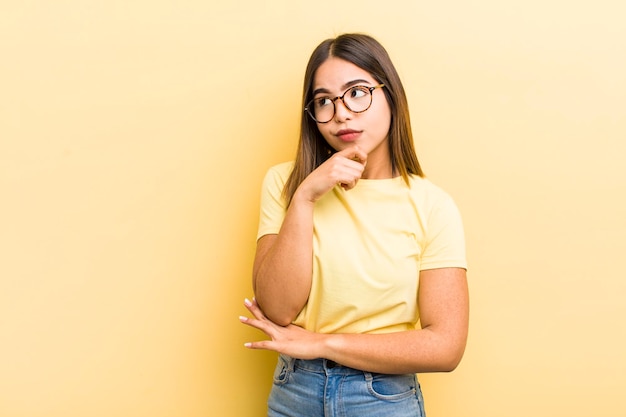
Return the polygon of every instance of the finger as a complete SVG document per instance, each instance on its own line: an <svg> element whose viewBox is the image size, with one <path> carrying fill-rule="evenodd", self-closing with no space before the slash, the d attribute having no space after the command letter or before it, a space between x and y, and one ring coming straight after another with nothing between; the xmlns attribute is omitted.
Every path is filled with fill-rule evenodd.
<svg viewBox="0 0 626 417"><path fill-rule="evenodd" d="M246 348L253 349L272 350L276 350L276 349L274 345L271 341L259 341L243 343Z"/></svg>
<svg viewBox="0 0 626 417"><path fill-rule="evenodd" d="M336 155L339 155L351 160L364 164L367 160L367 154L358 146L353 146L336 153Z"/></svg>
<svg viewBox="0 0 626 417"><path fill-rule="evenodd" d="M365 153L362 149L355 145L354 154L351 159L361 163L361 164L365 165L367 160L367 153Z"/></svg>
<svg viewBox="0 0 626 417"><path fill-rule="evenodd" d="M361 177L364 171L365 165L358 161L348 160L345 164L337 167L337 171L336 175L338 179L337 183L343 188L347 190L355 187L357 182Z"/></svg>
<svg viewBox="0 0 626 417"><path fill-rule="evenodd" d="M245 316L239 316L240 322L261 331L267 335L267 336L272 337L273 331L272 325L268 321L264 320L260 320L252 318L249 318Z"/></svg>
<svg viewBox="0 0 626 417"><path fill-rule="evenodd" d="M340 184L343 189L347 191L355 187L356 185L356 181L353 181L349 182L343 182Z"/></svg>
<svg viewBox="0 0 626 417"><path fill-rule="evenodd" d="M254 315L254 317L260 320L265 319L265 317L258 305L254 297L252 301L245 297L244 304L249 311Z"/></svg>

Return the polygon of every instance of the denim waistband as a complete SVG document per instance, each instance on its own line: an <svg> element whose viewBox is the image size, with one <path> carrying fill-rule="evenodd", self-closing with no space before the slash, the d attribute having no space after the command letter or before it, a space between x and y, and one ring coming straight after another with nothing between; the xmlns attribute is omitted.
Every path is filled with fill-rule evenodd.
<svg viewBox="0 0 626 417"><path fill-rule="evenodd" d="M328 373L348 375L351 374L363 374L363 371L348 367L342 365L329 359L321 358L306 360L292 358L286 355L281 355L286 362L294 369L301 369L313 372L322 373Z"/></svg>

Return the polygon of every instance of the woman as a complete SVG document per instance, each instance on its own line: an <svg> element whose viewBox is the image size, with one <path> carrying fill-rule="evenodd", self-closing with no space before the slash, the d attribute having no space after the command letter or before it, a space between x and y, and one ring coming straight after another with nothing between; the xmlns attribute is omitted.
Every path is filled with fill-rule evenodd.
<svg viewBox="0 0 626 417"><path fill-rule="evenodd" d="M279 164L268 171L263 186L257 248L253 269L254 300L244 300L253 318L240 317L241 322L263 331L270 339L245 344L247 348L272 350L280 353L268 406L268 416L424 416L424 406L415 373L451 371L459 364L467 339L469 307L463 230L460 215L451 197L424 178L414 149L406 97L400 79L385 49L369 35L347 34L322 42L313 52L305 72L301 134L295 162Z"/></svg>

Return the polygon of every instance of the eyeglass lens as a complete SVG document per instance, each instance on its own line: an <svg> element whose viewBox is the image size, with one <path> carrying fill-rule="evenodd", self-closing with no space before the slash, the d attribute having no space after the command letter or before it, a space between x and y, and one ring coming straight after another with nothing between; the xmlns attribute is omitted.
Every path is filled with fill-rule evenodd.
<svg viewBox="0 0 626 417"><path fill-rule="evenodd" d="M351 111L355 113L363 112L369 108L372 102L372 94L370 88L363 86L355 86L350 88L341 96L334 99L327 97L322 97L314 99L307 107L311 115L317 122L322 123L328 122L334 117L335 111L335 101L340 98L344 105Z"/></svg>

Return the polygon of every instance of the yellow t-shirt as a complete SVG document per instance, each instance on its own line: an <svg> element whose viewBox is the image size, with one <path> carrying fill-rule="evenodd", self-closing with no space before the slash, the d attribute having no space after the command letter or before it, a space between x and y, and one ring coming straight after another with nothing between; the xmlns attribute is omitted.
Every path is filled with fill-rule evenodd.
<svg viewBox="0 0 626 417"><path fill-rule="evenodd" d="M307 303L293 323L309 330L324 333L384 333L414 329L419 319L417 300L419 270L449 267L466 268L464 233L460 215L455 204L449 195L426 179L413 175L408 188L402 177L374 180L360 179L354 188L347 191L337 186L317 201L314 210L313 274L311 291ZM281 194L294 162L275 165L268 172L263 182L260 220L257 238L267 234L278 234L287 208Z"/></svg>

